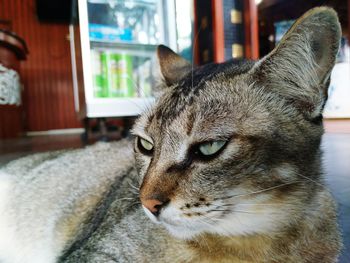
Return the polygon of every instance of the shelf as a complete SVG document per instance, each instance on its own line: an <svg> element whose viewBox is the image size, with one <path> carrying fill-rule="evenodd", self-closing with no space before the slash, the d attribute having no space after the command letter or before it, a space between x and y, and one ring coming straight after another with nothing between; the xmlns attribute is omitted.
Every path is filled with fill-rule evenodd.
<svg viewBox="0 0 350 263"><path fill-rule="evenodd" d="M86 116L90 118L108 117L131 116L136 116L140 115L143 111L152 106L155 100L154 98L101 98L97 99L95 98L86 102L87 108L87 112Z"/></svg>
<svg viewBox="0 0 350 263"><path fill-rule="evenodd" d="M108 4L112 3L113 4L117 3L130 4L128 3L135 5L135 4L139 6L143 5L145 6L154 5L156 4L156 0L138 0L135 2L136 1L126 0L106 0L88 0L89 3L98 4Z"/></svg>
<svg viewBox="0 0 350 263"><path fill-rule="evenodd" d="M132 54L145 54L149 56L154 54L158 45L149 45L145 44L127 43L113 42L99 41L90 41L90 45L92 49L99 49L106 50L106 49L110 50L112 49L124 51L128 52Z"/></svg>

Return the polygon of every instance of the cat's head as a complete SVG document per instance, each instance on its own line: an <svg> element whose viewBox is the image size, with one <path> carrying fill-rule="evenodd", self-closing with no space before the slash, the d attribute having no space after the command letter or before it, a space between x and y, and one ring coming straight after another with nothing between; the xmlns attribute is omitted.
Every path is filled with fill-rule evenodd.
<svg viewBox="0 0 350 263"><path fill-rule="evenodd" d="M221 64L209 64L192 70L191 64L164 46L158 47L158 56L164 80L163 92L152 109L142 115L134 126L136 163L140 177L140 197L146 213L155 221L161 223L175 236L188 239L198 234L209 233L224 235L236 235L271 232L297 218L320 184L319 157L319 146L322 133L322 110L326 100L330 76L338 49L341 31L336 12L327 8L316 8L307 13L297 21L274 50L258 62L232 61Z"/></svg>

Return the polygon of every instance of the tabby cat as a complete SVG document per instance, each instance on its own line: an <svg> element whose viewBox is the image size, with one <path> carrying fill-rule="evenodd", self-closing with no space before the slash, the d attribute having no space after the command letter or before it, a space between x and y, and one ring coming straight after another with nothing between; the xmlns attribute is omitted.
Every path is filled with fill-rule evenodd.
<svg viewBox="0 0 350 263"><path fill-rule="evenodd" d="M155 105L140 117L134 127L135 142L125 141L110 143L99 143L84 149L38 154L13 161L0 170L0 263L99 262L324 262L335 262L341 246L341 242L336 221L335 203L324 184L321 168L320 140L323 132L322 111L326 101L331 71L336 59L341 33L337 15L332 9L321 7L309 11L296 22L273 51L259 61L231 61L221 64L210 64L193 69L190 64L165 46L159 46L157 51L163 80L161 91Z"/></svg>

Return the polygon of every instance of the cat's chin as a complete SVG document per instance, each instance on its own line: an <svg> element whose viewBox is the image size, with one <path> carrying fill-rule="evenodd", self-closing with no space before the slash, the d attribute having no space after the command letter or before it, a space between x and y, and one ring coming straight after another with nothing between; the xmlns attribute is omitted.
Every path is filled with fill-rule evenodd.
<svg viewBox="0 0 350 263"><path fill-rule="evenodd" d="M181 224L182 223L177 220L172 220L177 217L174 215L168 218L164 218L164 215L159 218L153 215L148 209L143 206L142 207L145 213L153 223L159 224L165 227L171 235L175 237L175 238L189 240L202 233L202 230L198 229L198 230L191 228L186 227Z"/></svg>
<svg viewBox="0 0 350 263"><path fill-rule="evenodd" d="M154 216L147 208L143 207L146 214L154 223L160 224L165 227L168 232L174 237L179 239L190 240L206 233L223 236L238 236L254 234L264 234L273 232L282 227L281 222L288 222L286 215L282 216L278 214L278 210L274 207L265 208L264 213L260 213L258 216L252 212L253 213L235 213L229 214L217 221L213 217L212 221L206 221L202 217L195 218L193 217L189 218L184 216L182 212L174 206L170 205L163 209L158 217ZM248 209L244 207L241 209ZM211 222L217 222L214 224Z"/></svg>
<svg viewBox="0 0 350 263"><path fill-rule="evenodd" d="M203 232L202 231L198 231L191 229L186 229L188 228L174 226L167 224L163 224L168 231L171 235L178 239L190 240L199 235Z"/></svg>

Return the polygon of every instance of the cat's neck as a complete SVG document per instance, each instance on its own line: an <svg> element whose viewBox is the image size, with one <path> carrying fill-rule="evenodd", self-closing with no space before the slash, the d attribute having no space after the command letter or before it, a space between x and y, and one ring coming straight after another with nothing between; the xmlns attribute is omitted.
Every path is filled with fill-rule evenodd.
<svg viewBox="0 0 350 263"><path fill-rule="evenodd" d="M273 240L266 235L238 236L222 236L207 234L193 240L187 242L190 249L200 258L200 262L248 262L254 262L258 258L263 258L271 252Z"/></svg>

